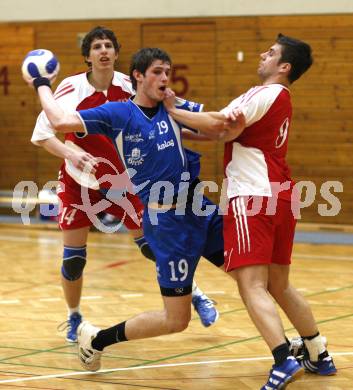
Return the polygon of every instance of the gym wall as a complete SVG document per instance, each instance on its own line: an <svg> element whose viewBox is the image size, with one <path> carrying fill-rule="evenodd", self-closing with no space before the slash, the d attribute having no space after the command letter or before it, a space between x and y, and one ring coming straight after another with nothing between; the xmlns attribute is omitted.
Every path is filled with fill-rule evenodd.
<svg viewBox="0 0 353 390"><path fill-rule="evenodd" d="M0 23L0 127L1 134L0 141L0 189L11 189L21 180L34 180L40 189L48 180L55 180L60 161L43 150L30 144L30 139L35 120L40 108L34 92L29 89L21 79L20 66L25 53L34 48L45 48L54 51L61 62L61 71L58 80L86 69L79 48L81 36L99 23L114 30L122 45L119 63L119 71L127 72L131 54L142 46L160 46L171 54L174 64L171 80L172 86L179 95L207 104L205 109L219 110L231 100L258 82L256 71L260 53L266 50L273 42L279 32L308 41L313 46L315 61L313 68L291 87L294 110L293 122L290 131L288 160L295 180L314 181L317 191L314 204L302 213L304 222L339 223L352 223L353 218L352 145L353 116L351 107L353 95L352 85L353 65L353 14L313 14L309 15L255 16L230 16L179 18L73 20L65 21L7 22ZM223 178L222 158L223 154L223 144L207 142L187 145L202 152L202 179L215 181L220 184ZM318 214L318 204L331 204L319 194L323 184L328 181L342 181L345 191L337 194L343 207L337 216L323 217ZM215 200L219 194L210 195Z"/></svg>

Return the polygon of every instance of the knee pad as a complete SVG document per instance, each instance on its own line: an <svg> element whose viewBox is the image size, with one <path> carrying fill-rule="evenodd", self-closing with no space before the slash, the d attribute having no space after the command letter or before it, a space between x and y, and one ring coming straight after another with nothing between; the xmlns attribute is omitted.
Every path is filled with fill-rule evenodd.
<svg viewBox="0 0 353 390"><path fill-rule="evenodd" d="M63 264L61 270L62 274L64 278L70 281L75 281L81 277L86 263L86 246L80 247L70 247L64 246L63 260Z"/></svg>
<svg viewBox="0 0 353 390"><path fill-rule="evenodd" d="M219 251L214 253L210 255L204 256L207 260L213 264L218 267L220 267L224 265L224 251L222 250Z"/></svg>

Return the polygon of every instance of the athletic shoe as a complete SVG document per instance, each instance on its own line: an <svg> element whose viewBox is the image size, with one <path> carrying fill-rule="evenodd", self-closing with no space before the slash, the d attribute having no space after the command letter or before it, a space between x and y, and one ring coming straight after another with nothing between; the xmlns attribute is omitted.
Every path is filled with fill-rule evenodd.
<svg viewBox="0 0 353 390"><path fill-rule="evenodd" d="M328 356L324 358L317 361L318 362L313 362L308 359L304 358L301 364L304 367L305 371L316 374L325 376L334 375L338 372L334 364L333 360L331 356Z"/></svg>
<svg viewBox="0 0 353 390"><path fill-rule="evenodd" d="M299 360L303 358L305 350L305 345L303 339L299 336L295 337L294 337L289 341L290 343L289 347L291 355L293 356Z"/></svg>
<svg viewBox="0 0 353 390"><path fill-rule="evenodd" d="M92 371L96 371L100 369L101 365L101 359L102 351L99 351L93 348L91 342L96 336L100 329L92 325L87 321L83 321L79 326L77 331L78 337L78 355L81 365L87 370Z"/></svg>
<svg viewBox="0 0 353 390"><path fill-rule="evenodd" d="M269 377L267 383L260 390L270 390L285 389L288 384L302 375L304 371L301 366L293 356L289 356L281 365L274 365L270 371Z"/></svg>
<svg viewBox="0 0 353 390"><path fill-rule="evenodd" d="M307 350L305 344L303 340L300 336L298 336L291 339L289 347L291 355L293 356L300 362L303 360ZM321 336L325 348L327 348L328 342L327 344L327 339L325 336Z"/></svg>
<svg viewBox="0 0 353 390"><path fill-rule="evenodd" d="M81 314L76 312L70 315L67 321L65 321L62 323L57 327L58 331L63 331L67 329L66 340L67 341L71 343L76 343L77 341L77 329L81 322L82 322L82 318Z"/></svg>
<svg viewBox="0 0 353 390"><path fill-rule="evenodd" d="M210 299L204 294L192 296L192 303L194 308L198 314L203 325L203 326L208 327L217 321L219 317L219 313L215 307L214 302Z"/></svg>

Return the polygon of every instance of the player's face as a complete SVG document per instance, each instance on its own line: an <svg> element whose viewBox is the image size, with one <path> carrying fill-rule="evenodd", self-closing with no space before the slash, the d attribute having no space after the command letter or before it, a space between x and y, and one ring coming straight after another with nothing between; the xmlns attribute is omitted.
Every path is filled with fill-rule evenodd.
<svg viewBox="0 0 353 390"><path fill-rule="evenodd" d="M144 75L140 73L137 79L138 83L138 94L146 99L151 103L156 104L157 102L161 102L164 98L165 91L168 85L170 69L171 67L169 63L163 62L160 60L155 60L149 67L146 71Z"/></svg>
<svg viewBox="0 0 353 390"><path fill-rule="evenodd" d="M94 39L91 44L89 55L86 59L87 61L91 62L93 71L96 70L105 70L103 69L114 70L114 64L118 57L118 53L116 52L113 44L111 40L107 39Z"/></svg>
<svg viewBox="0 0 353 390"><path fill-rule="evenodd" d="M260 55L260 61L258 69L258 74L263 81L267 80L269 77L274 76L278 74L281 68L280 60L281 58L281 46L277 43L271 46L269 50L261 54Z"/></svg>

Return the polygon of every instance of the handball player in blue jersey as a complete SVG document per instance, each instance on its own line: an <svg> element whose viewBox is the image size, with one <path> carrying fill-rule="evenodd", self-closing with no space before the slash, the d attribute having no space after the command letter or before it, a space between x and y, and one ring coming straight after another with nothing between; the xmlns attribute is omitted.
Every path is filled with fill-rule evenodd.
<svg viewBox="0 0 353 390"><path fill-rule="evenodd" d="M145 236L156 258L157 277L164 304L161 311L145 312L118 324L106 329L100 329L85 321L78 328L79 358L84 368L93 371L99 370L102 352L105 347L119 342L152 337L183 331L187 327L191 317L191 296L193 276L201 254L223 252L223 241L221 229L221 218L215 205L202 195L202 187L197 178L199 171L199 156L182 148L181 126L170 117L163 104L168 91L168 80L171 67L171 60L167 53L157 48L145 48L137 52L133 57L130 69L130 77L137 94L126 103L112 102L95 108L71 114L63 112L54 99L50 87L50 81L45 78L33 79L33 85L37 90L43 109L55 130L65 132L77 132L89 134L104 134L112 139L119 155L129 172L131 181L144 206L143 225ZM227 119L223 113L209 112L199 114L197 120L199 132L211 138L228 137L240 127L244 126L244 118L241 112L230 112ZM193 102L181 101L180 109L198 112L203 107Z"/></svg>

